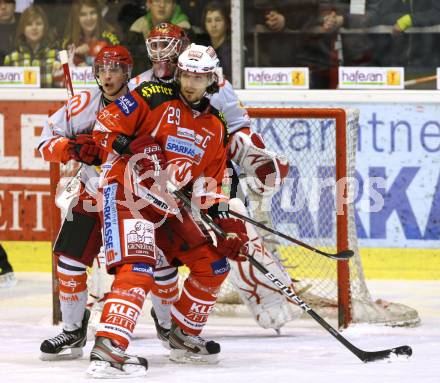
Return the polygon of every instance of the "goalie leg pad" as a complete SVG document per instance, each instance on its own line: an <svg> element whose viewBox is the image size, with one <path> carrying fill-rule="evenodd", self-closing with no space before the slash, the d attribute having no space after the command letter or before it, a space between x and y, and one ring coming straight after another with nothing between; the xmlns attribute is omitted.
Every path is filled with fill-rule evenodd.
<svg viewBox="0 0 440 383"><path fill-rule="evenodd" d="M54 248L54 254L61 255L68 257L88 266L92 265L94 259L97 255L102 244L101 225L98 214L84 211L81 206L81 204L77 204L72 211L71 220L65 219L57 238Z"/></svg>
<svg viewBox="0 0 440 383"><path fill-rule="evenodd" d="M60 307L62 315L63 325L64 330L71 331L80 328L87 302L87 282L86 265L63 256L58 258L57 269L57 276L59 284L59 291Z"/></svg>
<svg viewBox="0 0 440 383"><path fill-rule="evenodd" d="M258 324L264 328L271 328L278 330L286 323L291 320L298 318L302 313L301 309L288 301L267 279L266 277L249 262L231 262L231 270L229 280L236 289L240 297L253 315ZM274 275L293 290L295 290L290 277L276 256L267 250L261 238L252 224L246 222L246 228L249 239L249 254L262 264ZM234 198L229 201L230 209L244 215L248 215L245 206L241 200Z"/></svg>
<svg viewBox="0 0 440 383"><path fill-rule="evenodd" d="M153 275L153 268L147 264L127 264L117 268L114 282L110 293L108 295L103 310L100 323L97 328L96 336L108 338L120 345L122 349L126 349L129 343L139 316L141 312L144 300L154 282Z"/></svg>

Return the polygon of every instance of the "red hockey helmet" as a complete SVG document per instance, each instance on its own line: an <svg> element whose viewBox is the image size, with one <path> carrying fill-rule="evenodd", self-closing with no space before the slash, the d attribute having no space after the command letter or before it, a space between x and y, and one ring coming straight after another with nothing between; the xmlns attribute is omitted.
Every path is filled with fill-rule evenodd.
<svg viewBox="0 0 440 383"><path fill-rule="evenodd" d="M100 70L114 70L122 68L123 72L127 75L127 82L131 76L131 72L133 65L133 61L130 53L124 46L120 45L116 45L114 46L107 46L102 48L96 56L94 64L94 71L95 77L98 77Z"/></svg>
<svg viewBox="0 0 440 383"><path fill-rule="evenodd" d="M169 61L175 63L180 53L184 51L190 42L186 33L183 29L176 25L164 22L159 24L152 29L146 41L147 50L149 57L152 62L159 61Z"/></svg>

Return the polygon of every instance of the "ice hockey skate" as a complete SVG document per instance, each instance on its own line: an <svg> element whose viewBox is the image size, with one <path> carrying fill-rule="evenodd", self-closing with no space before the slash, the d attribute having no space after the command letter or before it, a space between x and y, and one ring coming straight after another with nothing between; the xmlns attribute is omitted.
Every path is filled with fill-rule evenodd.
<svg viewBox="0 0 440 383"><path fill-rule="evenodd" d="M6 288L15 286L17 284L17 280L13 271L11 271L3 272L3 269L0 273L0 288Z"/></svg>
<svg viewBox="0 0 440 383"><path fill-rule="evenodd" d="M186 334L176 323L172 322L169 338L169 344L171 349L170 356L170 360L180 363L209 364L215 364L219 362L218 357L221 350L220 345L214 341L208 341L199 336Z"/></svg>
<svg viewBox="0 0 440 383"><path fill-rule="evenodd" d="M154 308L152 308L150 313L154 321L157 337L161 342L163 346L164 347L169 350L170 348L169 341L170 329L166 329L166 328L161 326L154 310Z"/></svg>
<svg viewBox="0 0 440 383"><path fill-rule="evenodd" d="M72 331L63 330L63 332L53 338L43 341L40 347L41 352L40 359L45 361L68 360L80 358L83 354L82 350L87 341L87 328L90 315L90 310L85 309L81 327L79 329Z"/></svg>
<svg viewBox="0 0 440 383"><path fill-rule="evenodd" d="M124 378L145 376L148 368L148 361L144 358L126 354L122 349L113 344L109 338L101 337L97 337L93 348L90 355L90 360L91 362L86 372L92 377L97 378Z"/></svg>

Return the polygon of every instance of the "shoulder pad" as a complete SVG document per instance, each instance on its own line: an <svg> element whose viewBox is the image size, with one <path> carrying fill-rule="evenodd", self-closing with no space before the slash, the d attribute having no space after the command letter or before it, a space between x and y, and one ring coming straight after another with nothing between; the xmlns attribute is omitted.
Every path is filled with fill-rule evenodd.
<svg viewBox="0 0 440 383"><path fill-rule="evenodd" d="M224 147L226 147L229 139L228 131L227 127L227 123L223 113L211 105L210 112L210 113L218 119L222 124L224 136L224 140L223 143Z"/></svg>
<svg viewBox="0 0 440 383"><path fill-rule="evenodd" d="M177 87L172 84L168 84L153 82L142 82L135 90L149 105L151 109L153 109L164 102L179 98Z"/></svg>

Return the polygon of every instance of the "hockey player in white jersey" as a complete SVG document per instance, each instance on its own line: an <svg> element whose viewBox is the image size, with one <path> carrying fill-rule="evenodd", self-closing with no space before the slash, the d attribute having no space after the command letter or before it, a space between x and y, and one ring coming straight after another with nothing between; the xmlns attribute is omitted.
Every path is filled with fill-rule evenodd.
<svg viewBox="0 0 440 383"><path fill-rule="evenodd" d="M41 345L41 359L46 360L73 359L82 356L82 349L87 339L87 328L90 312L86 307L87 299L87 280L86 267L92 265L93 260L99 252L102 243L101 228L95 200L99 177L95 164L100 165L102 152L90 135L98 112L104 107L129 91L127 86L133 65L130 53L123 46L104 47L95 58L94 74L99 86L79 93L72 98L46 121L42 134L39 149L44 159L48 161L65 163L71 160L81 162L80 174L81 184L79 196L71 205L71 211L63 223L54 247L54 253L58 256L57 271L59 286L59 295L63 325L63 332L53 338L45 340Z"/></svg>
<svg viewBox="0 0 440 383"><path fill-rule="evenodd" d="M284 157L266 150L261 136L250 131L250 119L229 82L224 80L221 71L217 76L222 79L219 84L219 92L209 96L211 104L223 114L227 122L230 139L229 158L237 165L246 176L248 195L253 199L261 200L263 196L267 198L278 189L288 171L288 163ZM272 328L277 331L287 322L297 317L300 311L287 302L286 298L268 285L263 275L254 269L249 262L231 262L230 280L258 323L264 328ZM161 23L154 28L146 41L147 51L153 67L130 81L129 87L133 88L145 81L173 82L178 55L188 46L189 40L183 29L168 23ZM153 306L151 314L155 321L158 337L167 346L169 329L171 325L170 308L173 302L178 299L178 273L175 267L166 264L155 269L155 285L151 295ZM290 277L279 262L275 244L269 250L260 236L252 225L246 224L251 247L250 252L273 273L293 288ZM246 215L245 205L233 207ZM266 224L270 223L267 213L259 219L264 219ZM240 205L240 201L235 198L236 204Z"/></svg>

